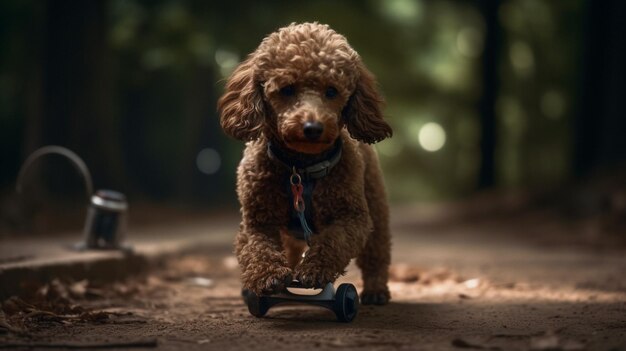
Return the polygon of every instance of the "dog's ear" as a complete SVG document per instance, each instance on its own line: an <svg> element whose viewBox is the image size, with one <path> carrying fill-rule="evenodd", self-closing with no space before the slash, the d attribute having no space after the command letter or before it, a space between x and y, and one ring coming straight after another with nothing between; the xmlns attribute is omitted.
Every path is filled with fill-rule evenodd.
<svg viewBox="0 0 626 351"><path fill-rule="evenodd" d="M251 55L236 68L230 77L226 85L224 93L218 102L218 109L220 113L220 118L221 126L227 134L237 139L247 141L256 139L261 135L263 124L263 119L265 114L262 96L261 87L256 84L254 80L254 57Z"/></svg>
<svg viewBox="0 0 626 351"><path fill-rule="evenodd" d="M371 144L392 136L392 128L384 121L381 110L383 103L383 99L377 89L377 83L372 73L361 63L359 63L360 76L354 91L342 113L344 121L351 136L356 139L366 143Z"/></svg>

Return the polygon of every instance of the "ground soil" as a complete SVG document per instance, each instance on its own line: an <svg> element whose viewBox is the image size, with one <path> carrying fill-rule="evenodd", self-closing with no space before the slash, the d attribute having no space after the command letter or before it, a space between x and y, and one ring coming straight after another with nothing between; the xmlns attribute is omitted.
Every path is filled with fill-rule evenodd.
<svg viewBox="0 0 626 351"><path fill-rule="evenodd" d="M602 245L601 237L588 241L570 230L573 223L548 214L537 213L489 220L469 220L427 224L394 220L394 255L390 286L393 301L387 306L361 306L357 318L350 324L337 323L332 313L315 307L288 306L271 309L266 318L251 317L241 298L236 261L232 255L230 242L172 258L146 275L115 284L99 285L92 282L56 281L44 287L33 288L33 296L16 297L3 302L4 318L0 318L0 347L38 346L94 347L129 343L128 350L139 346L169 350L244 350L248 349L301 350L309 349L436 350L473 349L508 350L626 350L626 251L620 245ZM359 271L352 265L341 281L353 282L360 288ZM410 213L402 213L401 218L410 218Z"/></svg>

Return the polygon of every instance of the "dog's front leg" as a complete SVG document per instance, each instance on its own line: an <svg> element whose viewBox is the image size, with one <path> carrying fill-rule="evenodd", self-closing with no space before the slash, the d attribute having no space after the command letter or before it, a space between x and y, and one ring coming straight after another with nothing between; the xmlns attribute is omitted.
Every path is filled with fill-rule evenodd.
<svg viewBox="0 0 626 351"><path fill-rule="evenodd" d="M243 227L237 236L235 245L236 249L236 254L242 271L241 274L242 282L245 289L249 289L257 294L270 294L282 291L287 284L291 282L292 275L292 271L289 267L285 256L282 252L282 246L277 228L258 228L256 229Z"/></svg>
<svg viewBox="0 0 626 351"><path fill-rule="evenodd" d="M307 287L321 287L330 282L334 282L339 276L343 274L351 259L357 256L363 248L368 234L371 229L371 223L365 215L351 218L352 219L339 220L321 230L319 234L314 235L310 243L310 247L301 263L294 269L294 277Z"/></svg>

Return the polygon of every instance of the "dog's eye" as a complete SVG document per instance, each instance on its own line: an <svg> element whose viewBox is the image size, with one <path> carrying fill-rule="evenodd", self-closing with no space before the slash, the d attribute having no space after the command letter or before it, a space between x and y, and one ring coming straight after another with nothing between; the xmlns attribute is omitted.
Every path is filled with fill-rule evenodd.
<svg viewBox="0 0 626 351"><path fill-rule="evenodd" d="M328 87L326 90L325 94L326 98L331 99L335 98L338 94L338 92L336 88L332 87Z"/></svg>
<svg viewBox="0 0 626 351"><path fill-rule="evenodd" d="M296 90L294 85L289 85L282 87L279 92L283 96L290 97L294 95L295 95Z"/></svg>

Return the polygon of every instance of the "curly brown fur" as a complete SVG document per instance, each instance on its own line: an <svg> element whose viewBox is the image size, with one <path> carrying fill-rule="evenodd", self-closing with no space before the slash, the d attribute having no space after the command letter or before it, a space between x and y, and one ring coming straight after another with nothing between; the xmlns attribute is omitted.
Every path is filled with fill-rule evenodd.
<svg viewBox="0 0 626 351"><path fill-rule="evenodd" d="M280 291L292 279L297 279L305 286L318 287L335 280L342 274L352 258L356 258L363 275L364 289L361 295L363 303L384 304L391 298L387 286L390 251L389 215L382 175L375 150L369 144L391 136L392 130L382 117L381 108L382 102L373 75L366 69L359 56L349 45L345 38L328 27L317 23L304 23L287 26L266 37L257 49L234 71L218 104L222 126L226 133L238 139L248 141L237 174L237 192L241 204L242 222L234 247L242 270L243 287L260 294ZM339 137L343 142L341 160L326 177L317 180L312 200L314 209L313 224L316 230L304 259L299 260L307 245L289 235L287 227L291 205L289 195L283 185L290 172L267 156L267 145L270 141L291 159L306 163L313 163L325 157ZM311 136L303 126L313 123L321 127L319 133Z"/></svg>

